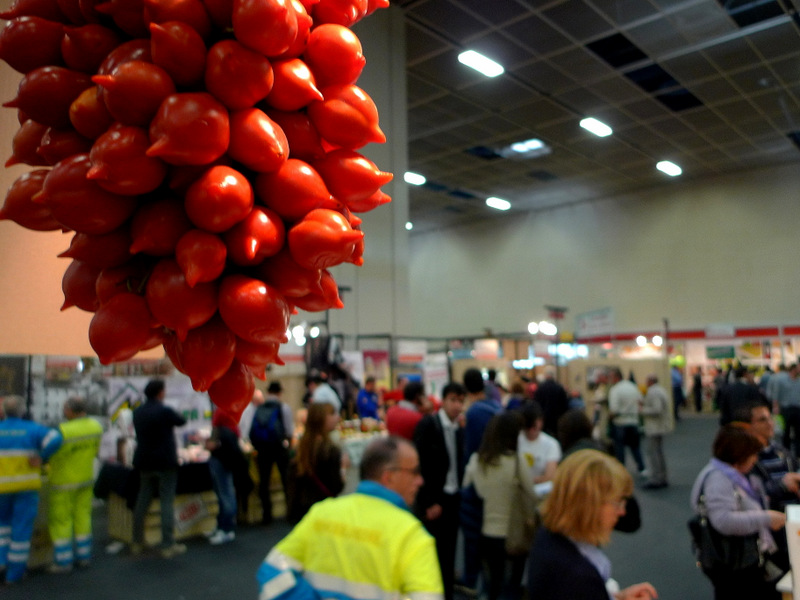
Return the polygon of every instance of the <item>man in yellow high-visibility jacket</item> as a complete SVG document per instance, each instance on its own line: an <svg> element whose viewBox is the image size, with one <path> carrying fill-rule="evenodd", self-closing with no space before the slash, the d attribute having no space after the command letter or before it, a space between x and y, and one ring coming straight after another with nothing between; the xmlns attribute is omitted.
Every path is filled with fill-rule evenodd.
<svg viewBox="0 0 800 600"><path fill-rule="evenodd" d="M39 490L41 486L41 466L61 445L62 437L58 431L23 418L26 411L25 399L19 396L7 396L0 399L0 484L0 579L4 576L7 584L17 583L24 576L30 551L30 544L35 518L38 510Z"/></svg>
<svg viewBox="0 0 800 600"><path fill-rule="evenodd" d="M433 538L409 509L422 482L417 451L408 440L393 437L375 439L365 448L360 467L362 480L355 493L316 503L294 529L272 549L259 569L260 600L306 600L316 595L344 600L443 600L442 579Z"/></svg>
<svg viewBox="0 0 800 600"><path fill-rule="evenodd" d="M83 398L74 397L67 399L63 410L66 420L59 428L63 437L63 444L50 460L49 530L54 549L54 561L49 570L56 573L65 573L72 570L74 561L80 567L88 566L91 558L92 542L91 514L92 510L92 486L94 478L94 460L98 453L103 429L100 423L86 414L86 403Z"/></svg>

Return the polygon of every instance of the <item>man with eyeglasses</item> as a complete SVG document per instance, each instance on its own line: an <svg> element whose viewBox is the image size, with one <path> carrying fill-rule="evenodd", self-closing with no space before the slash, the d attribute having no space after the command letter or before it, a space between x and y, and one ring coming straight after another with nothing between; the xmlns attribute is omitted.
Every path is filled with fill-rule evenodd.
<svg viewBox="0 0 800 600"><path fill-rule="evenodd" d="M442 580L434 540L410 510L422 482L418 454L413 444L402 438L389 436L375 439L365 449L360 466L361 481L354 493L316 503L292 531L269 552L256 575L260 585L260 600L270 600L279 596L284 600L309 599L315 590L323 597L335 597L344 600L368 597L375 600L392 600L400 597L412 600L443 600Z"/></svg>

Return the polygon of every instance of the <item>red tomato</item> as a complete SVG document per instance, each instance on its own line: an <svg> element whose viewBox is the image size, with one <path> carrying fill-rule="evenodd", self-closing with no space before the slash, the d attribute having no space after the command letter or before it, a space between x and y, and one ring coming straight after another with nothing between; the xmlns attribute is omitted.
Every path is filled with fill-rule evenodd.
<svg viewBox="0 0 800 600"><path fill-rule="evenodd" d="M224 375L228 370L233 362L236 345L236 338L218 315L206 323L189 331L184 341L178 340L175 350L184 372L191 380L193 388L198 392L207 392L212 383Z"/></svg>
<svg viewBox="0 0 800 600"><path fill-rule="evenodd" d="M214 281L222 274L226 265L227 251L226 245L217 235L198 229L192 229L184 234L179 240L175 249L175 255L176 261L184 274L187 284L193 288L197 283Z"/></svg>
<svg viewBox="0 0 800 600"><path fill-rule="evenodd" d="M218 28L223 30L232 28L233 0L202 0L205 7L210 17L213 24Z"/></svg>
<svg viewBox="0 0 800 600"><path fill-rule="evenodd" d="M321 0L313 6L312 14L315 23L319 24L328 23L336 23L344 26L349 27L357 22L367 14L368 7L368 0Z"/></svg>
<svg viewBox="0 0 800 600"><path fill-rule="evenodd" d="M323 179L328 189L334 197L343 202L353 211L351 204L362 202L376 193L380 187L392 180L393 174L380 171L374 163L359 153L345 149L340 149L329 152L323 157L312 164Z"/></svg>
<svg viewBox="0 0 800 600"><path fill-rule="evenodd" d="M46 66L35 69L24 76L19 85L17 96L12 100L2 105L7 107L18 108L26 113L28 117L44 125L60 128L70 127L69 112L70 105L86 88L91 87L91 80L88 75L57 66Z"/></svg>
<svg viewBox="0 0 800 600"><path fill-rule="evenodd" d="M207 55L205 78L206 89L230 110L238 110L251 107L268 95L272 88L274 79L272 67L269 60L261 54L247 48L235 40L224 40L212 46Z"/></svg>
<svg viewBox="0 0 800 600"><path fill-rule="evenodd" d="M294 41L298 33L298 25L296 12L290 0L234 0L232 18L234 34L237 40L250 49L260 52L268 57L274 57L287 51Z"/></svg>
<svg viewBox="0 0 800 600"><path fill-rule="evenodd" d="M81 261L91 266L101 269L122 265L132 258L129 248L131 241L130 233L127 227L122 227L107 234L99 235L93 235L81 233L77 233L73 236L69 248L57 256Z"/></svg>
<svg viewBox="0 0 800 600"><path fill-rule="evenodd" d="M167 186L178 194L184 196L189 187L203 175L206 171L215 166L223 166L232 167L233 162L225 153L221 157L208 164L202 165L174 165L170 167Z"/></svg>
<svg viewBox="0 0 800 600"><path fill-rule="evenodd" d="M207 231L216 233L228 230L247 216L253 208L254 196L252 188L246 177L239 172L229 167L220 165L210 168L190 186L185 196L185 211L194 225Z"/></svg>
<svg viewBox="0 0 800 600"><path fill-rule="evenodd" d="M131 231L132 243L130 247L131 254L143 253L154 256L169 256L173 254L179 239L192 228L183 208L181 201L171 198L163 198L142 205L138 208L131 221Z"/></svg>
<svg viewBox="0 0 800 600"><path fill-rule="evenodd" d="M278 291L261 281L244 275L229 275L222 280L219 296L219 308L220 314L227 325L236 335L248 341L261 344L276 341L283 343L289 340L286 334L292 307Z"/></svg>
<svg viewBox="0 0 800 600"><path fill-rule="evenodd" d="M149 134L152 145L147 152L148 156L156 156L171 164L178 165L199 165L211 163L225 153L228 147L230 135L228 113L224 106L207 93L180 93L169 96L164 100L150 126Z"/></svg>
<svg viewBox="0 0 800 600"><path fill-rule="evenodd" d="M315 101L323 101L323 96L316 86L313 74L305 63L298 58L273 62L274 83L272 89L264 101L273 108L285 111L294 111L302 109Z"/></svg>
<svg viewBox="0 0 800 600"><path fill-rule="evenodd" d="M120 63L109 75L94 75L91 80L102 88L102 97L110 114L118 121L126 125L147 127L166 98L175 93L175 85L165 70L155 64L137 60Z"/></svg>
<svg viewBox="0 0 800 600"><path fill-rule="evenodd" d="M50 210L54 218L60 222L62 226L80 232L92 234L104 234L115 230L130 217L136 206L136 199L132 197L122 196L104 190L85 176L91 165L88 154L81 154L61 161L51 170L45 179L43 189L34 200L43 202Z"/></svg>
<svg viewBox="0 0 800 600"><path fill-rule="evenodd" d="M108 54L98 69L98 74L102 75L111 73L116 67L125 62L134 61L152 62L151 55L151 43L149 39L134 39L122 44Z"/></svg>
<svg viewBox="0 0 800 600"><path fill-rule="evenodd" d="M89 326L89 342L103 365L133 358L149 341L152 334L152 318L145 300L142 296L131 293L120 293L98 308Z"/></svg>
<svg viewBox="0 0 800 600"><path fill-rule="evenodd" d="M56 0L57 3L61 11L67 18L70 23L77 25L83 25L86 21L84 16L80 8L79 0Z"/></svg>
<svg viewBox="0 0 800 600"><path fill-rule="evenodd" d="M64 61L69 68L86 73L95 73L111 51L118 47L122 40L118 33L111 29L95 23L91 23L80 27L66 28L60 47Z"/></svg>
<svg viewBox="0 0 800 600"><path fill-rule="evenodd" d="M282 294L290 299L313 293L321 293L320 281L321 275L321 269L306 269L300 266L292 257L288 248L284 247L281 251L260 265L257 272L258 276L265 282L275 288Z"/></svg>
<svg viewBox="0 0 800 600"><path fill-rule="evenodd" d="M324 269L347 261L353 253L356 243L363 238L363 232L354 230L342 214L336 211L327 209L315 209L310 212L290 229L287 236L289 248L294 259L300 266L309 269Z"/></svg>
<svg viewBox="0 0 800 600"><path fill-rule="evenodd" d="M146 152L150 145L147 132L141 128L117 123L97 139L91 148L90 157L92 165L87 174L88 178L94 180L102 187L111 192L123 195L139 195L153 191L160 186L167 174L167 165L159 159L147 156Z"/></svg>
<svg viewBox="0 0 800 600"><path fill-rule="evenodd" d="M360 88L354 85L334 85L322 89L324 101L312 103L308 108L308 114L316 128L324 139L334 145L355 150L371 142L383 143L386 139L378 124L378 111L372 99Z"/></svg>
<svg viewBox="0 0 800 600"><path fill-rule="evenodd" d="M146 24L155 23L163 23L171 21L179 21L190 25L203 38L209 37L211 30L211 20L201 0L144 0L144 15Z"/></svg>
<svg viewBox="0 0 800 600"><path fill-rule="evenodd" d="M305 162L295 159L289 159L277 171L258 175L255 182L255 191L258 198L262 203L273 210L286 220L293 221L299 220L311 210L318 208L335 208L337 203L325 186L324 182L317 172Z"/></svg>
<svg viewBox="0 0 800 600"><path fill-rule="evenodd" d="M362 46L357 36L349 29L342 25L331 23L319 25L311 33L303 57L306 63L313 73L318 86L324 87L334 84L353 84L357 80L366 64L366 60L362 53Z"/></svg>
<svg viewBox="0 0 800 600"><path fill-rule="evenodd" d="M321 283L321 292L313 292L300 298L293 298L292 301L296 307L309 312L318 312L333 309L342 309L344 305L339 296L337 283L331 274L326 270L322 270Z"/></svg>
<svg viewBox="0 0 800 600"><path fill-rule="evenodd" d="M27 119L20 127L14 136L12 142L12 156L6 161L5 166L9 167L16 164L26 164L30 166L44 166L49 163L41 156L37 152L43 137L49 128L31 119Z"/></svg>
<svg viewBox="0 0 800 600"><path fill-rule="evenodd" d="M83 91L70 106L69 113L69 118L72 125L78 133L89 139L96 139L101 135L113 124L114 120L108 112L104 102L99 97L100 87L94 86Z"/></svg>
<svg viewBox="0 0 800 600"><path fill-rule="evenodd" d="M304 52L309 36L310 31L313 21L302 3L298 0L291 0L292 5L296 13L298 27L297 34L294 41L286 51L274 57L276 60L280 60L299 57Z"/></svg>
<svg viewBox="0 0 800 600"><path fill-rule="evenodd" d="M44 181L50 170L33 170L25 173L15 180L7 192L4 204L0 212L0 220L10 220L25 228L38 231L49 231L61 229L62 225L53 217L49 208L39 203L32 201L32 197L41 191Z"/></svg>
<svg viewBox="0 0 800 600"><path fill-rule="evenodd" d="M289 149L289 157L309 162L321 157L325 154L319 135L305 112L288 112L271 109L267 111L267 115L280 126L287 138Z"/></svg>
<svg viewBox="0 0 800 600"><path fill-rule="evenodd" d="M23 16L8 21L0 34L0 58L9 64L12 68L21 73L27 73L37 68L52 65L59 65L63 64L61 53L61 41L64 35L64 25L36 16Z"/></svg>
<svg viewBox="0 0 800 600"><path fill-rule="evenodd" d="M50 0L15 0L9 9L0 13L0 18L8 20L24 16L35 16L54 21L63 23L66 18L59 8L57 3Z"/></svg>
<svg viewBox="0 0 800 600"><path fill-rule="evenodd" d="M64 159L74 155L89 152L92 146L92 141L86 138L70 128L65 130L60 129L48 128L41 140L41 143L37 149L37 154L43 158L48 165L54 165Z"/></svg>
<svg viewBox="0 0 800 600"><path fill-rule="evenodd" d="M61 308L62 311L73 306L88 312L95 312L99 306L95 284L101 269L78 260L73 260L67 268L62 279L62 290L64 294L65 300Z"/></svg>
<svg viewBox="0 0 800 600"><path fill-rule="evenodd" d="M188 24L178 21L160 23L150 23L151 41L151 52L153 63L164 69L178 86L195 86L202 82L205 70L206 56L206 47L203 39L197 31Z"/></svg>
<svg viewBox="0 0 800 600"><path fill-rule="evenodd" d="M234 360L227 372L210 386L208 390L209 397L216 406L232 415L237 423L244 410L251 401L255 387L252 375L248 369L238 361Z"/></svg>
<svg viewBox="0 0 800 600"><path fill-rule="evenodd" d="M260 110L255 108L251 108L233 112L230 116L230 142L227 155L255 172L268 172L277 170L286 162L289 152L289 146L287 138L281 127Z"/></svg>
<svg viewBox="0 0 800 600"><path fill-rule="evenodd" d="M388 8L390 5L390 0L368 0L367 16L371 14L376 10L382 8Z"/></svg>
<svg viewBox="0 0 800 600"><path fill-rule="evenodd" d="M107 303L110 299L118 294L131 292L140 295L144 295L146 282L153 265L152 261L138 256L118 266L104 268L97 279L96 286L97 297L101 305Z"/></svg>
<svg viewBox="0 0 800 600"><path fill-rule="evenodd" d="M153 269L147 282L145 296L150 310L157 321L164 326L175 331L179 340L184 340L189 330L208 322L217 311L217 286L211 283L200 283L190 288L178 264L173 259L162 259Z"/></svg>
<svg viewBox="0 0 800 600"><path fill-rule="evenodd" d="M277 354L280 348L280 343L276 341L258 344L236 337L236 343L235 358L246 366L251 368L251 373L254 369L263 371L268 364L274 364L283 365L284 363Z"/></svg>
<svg viewBox="0 0 800 600"><path fill-rule="evenodd" d="M282 248L285 240L285 227L279 216L274 212L265 208L255 207L247 217L225 233L223 237L227 250L228 258L235 264L242 266L250 266L260 264L266 258L274 255Z"/></svg>

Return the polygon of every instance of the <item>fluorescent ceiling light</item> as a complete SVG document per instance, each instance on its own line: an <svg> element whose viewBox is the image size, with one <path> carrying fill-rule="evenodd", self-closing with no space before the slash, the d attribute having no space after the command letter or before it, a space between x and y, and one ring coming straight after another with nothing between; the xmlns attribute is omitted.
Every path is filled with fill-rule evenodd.
<svg viewBox="0 0 800 600"><path fill-rule="evenodd" d="M523 141L514 143L510 145L510 149L518 153L526 153L541 149L545 147L544 141L534 138L527 140Z"/></svg>
<svg viewBox="0 0 800 600"><path fill-rule="evenodd" d="M412 222L408 221L405 225L405 229L409 231L413 229L413 225Z"/></svg>
<svg viewBox="0 0 800 600"><path fill-rule="evenodd" d="M473 50L469 50L459 54L458 57L459 62L478 71L488 77L495 77L504 73L504 67L498 63Z"/></svg>
<svg viewBox="0 0 800 600"><path fill-rule="evenodd" d="M673 177L678 176L682 174L682 170L679 166L675 164L670 161L661 161L656 164L657 169L668 175Z"/></svg>
<svg viewBox="0 0 800 600"><path fill-rule="evenodd" d="M509 201L499 198L495 197L490 197L486 199L486 205L490 207L495 209L504 211L510 209L511 205Z"/></svg>
<svg viewBox="0 0 800 600"><path fill-rule="evenodd" d="M419 186L425 184L427 180L423 175L417 173L411 172L405 172L404 176L404 180L406 183Z"/></svg>
<svg viewBox="0 0 800 600"><path fill-rule="evenodd" d="M612 134L613 130L606 124L594 118L588 117L590 118L585 118L580 121L580 126L583 128L600 137L605 137Z"/></svg>

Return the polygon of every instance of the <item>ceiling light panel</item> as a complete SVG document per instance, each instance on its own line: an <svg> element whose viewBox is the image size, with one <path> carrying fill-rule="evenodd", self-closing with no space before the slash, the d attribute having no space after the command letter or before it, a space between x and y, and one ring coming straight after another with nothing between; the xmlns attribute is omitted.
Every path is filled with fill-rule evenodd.
<svg viewBox="0 0 800 600"><path fill-rule="evenodd" d="M479 72L487 77L493 78L502 74L505 70L503 66L497 62L473 50L468 50L458 54L458 61L463 64Z"/></svg>

